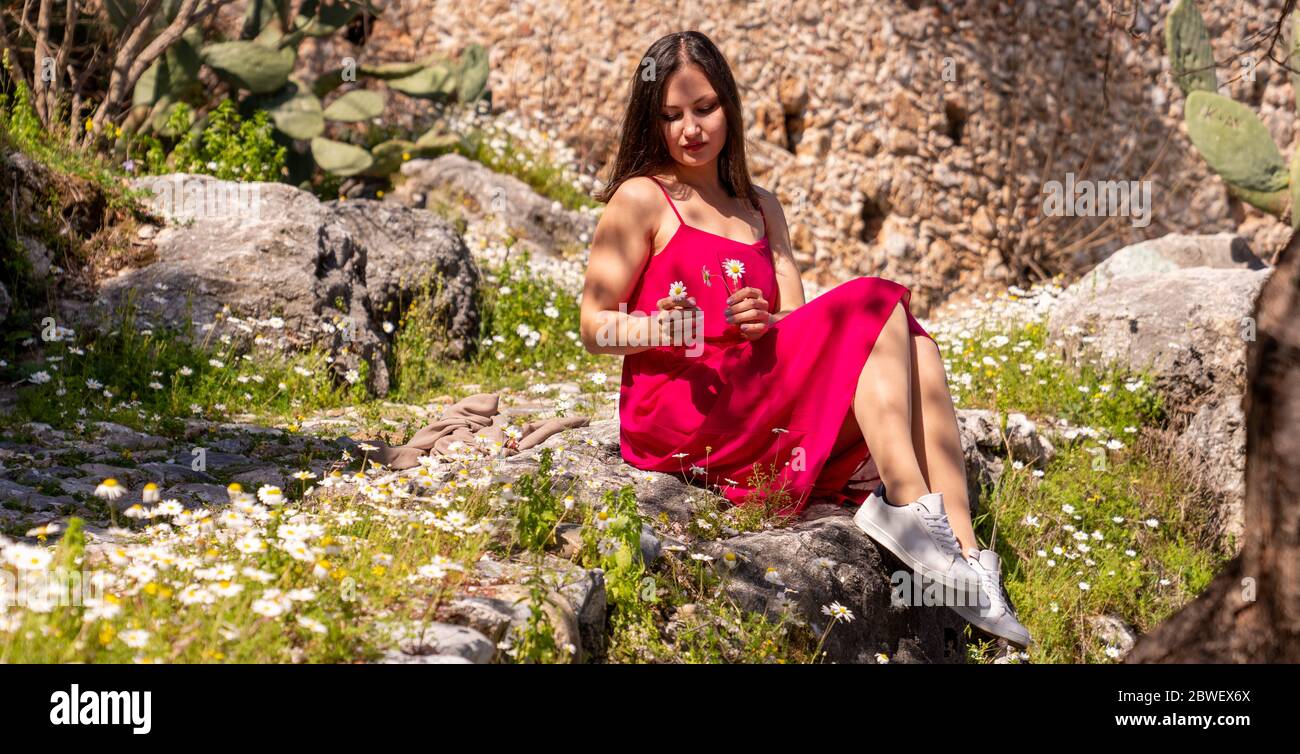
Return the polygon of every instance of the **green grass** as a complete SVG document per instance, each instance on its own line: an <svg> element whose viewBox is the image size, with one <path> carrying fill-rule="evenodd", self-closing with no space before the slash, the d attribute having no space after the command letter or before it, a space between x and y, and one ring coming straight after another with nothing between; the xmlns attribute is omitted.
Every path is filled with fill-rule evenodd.
<svg viewBox="0 0 1300 754"><path fill-rule="evenodd" d="M1231 543L1216 543L1211 497L1196 485L1170 454L1161 427L1166 419L1161 398L1151 389L1151 377L1110 366L1068 365L1050 347L1042 324L1030 323L1010 327L981 328L964 338L941 339L955 398L961 407L1021 412L1038 421L1041 433L1056 419L1066 419L1074 437L1057 437L1055 459L1039 469L1007 461L1005 473L986 495L974 523L980 542L993 545L1003 559L1004 583L1018 614L1040 645L1029 654L1032 662L1112 662L1107 646L1089 624L1089 617L1113 614L1140 631L1148 630L1192 599L1230 557ZM987 659L987 648L974 643L971 659Z"/></svg>
<svg viewBox="0 0 1300 754"><path fill-rule="evenodd" d="M57 608L49 612L17 611L8 641L0 644L0 662L347 662L376 658L381 637L374 628L380 621L425 618L456 589L466 566L476 561L488 538L481 531L466 531L445 514L414 522L381 509L376 503L388 500L388 491L377 485L372 497L328 495L279 509L260 506L244 515L241 527L234 527L216 510L207 525L195 517L171 517L177 536L139 530L138 544L110 549L106 559L92 559L83 566L114 574L114 583L89 604ZM458 495L453 509L473 521L487 514L488 493ZM76 564L80 551L72 524L55 551L56 563ZM260 548L258 552L243 553L235 546L241 539ZM241 532L240 539L215 537L217 529ZM290 541L279 536L294 526L303 536ZM146 542L157 546L151 555L139 546Z"/></svg>
<svg viewBox="0 0 1300 754"><path fill-rule="evenodd" d="M0 92L0 145L21 151L57 173L76 176L96 183L105 196L112 208L126 208L130 206L129 192L121 185L121 178L124 174L120 167L93 151L70 146L66 130L49 131L39 122L31 102L31 94L24 83L19 82L14 85L14 94L8 95ZM115 136L121 136L121 129L115 129Z"/></svg>
<svg viewBox="0 0 1300 754"><path fill-rule="evenodd" d="M620 367L619 358L588 354L578 336L579 306L574 297L549 280L539 279L529 274L527 253L510 256L501 266L486 271L486 278L479 290L482 335L470 359L463 361L427 358L438 350L444 334L432 313L434 292L426 287L401 317L393 349L396 400L416 402L438 395L451 395L455 400L471 392L502 390L522 391L540 383L573 382L585 393L609 390L616 386Z"/></svg>
<svg viewBox="0 0 1300 754"><path fill-rule="evenodd" d="M18 411L10 419L17 422L40 421L63 429L81 421L112 421L154 433L175 434L183 432L185 418L224 418L244 412L290 415L364 399L363 379L352 385L334 385L322 352L287 353L254 345L252 337L224 340L201 335L192 329L182 332L138 327L130 304L120 311L113 330L76 336L60 333L20 366L28 385L18 393ZM276 335L275 328L262 327L258 334Z"/></svg>
<svg viewBox="0 0 1300 754"><path fill-rule="evenodd" d="M481 163L496 172L516 177L543 196L557 201L568 210L599 207L599 203L574 185L574 176L566 169L529 150L505 130L490 127L475 129L464 135L455 150L468 158Z"/></svg>
<svg viewBox="0 0 1300 754"><path fill-rule="evenodd" d="M577 502L560 481L548 450L538 470L512 482L483 486L467 465L441 485L422 472L411 496L376 472L363 477L338 472L302 485L328 483L307 495L291 489L284 504L243 503L212 511L161 515L172 526L159 528L147 519L128 521L130 542L87 552L80 522L75 518L51 552L50 572L100 572L107 586L84 603L50 609L11 609L0 624L0 662L342 662L377 659L385 642L383 624L433 620L452 596L486 584L472 567L482 556L525 561L553 547L555 526L564 521L581 524L583 545L575 560L586 568L601 566L606 575L610 637L606 661L767 662L808 661L813 641L804 625L746 614L722 594L719 574L707 562L668 555L651 568L639 556L640 519L631 486L607 491L597 499ZM506 662L552 662L570 659L572 648L557 645L555 628L542 604L550 595L541 573L528 580L530 619L502 641L497 659ZM511 526L490 525L502 515Z"/></svg>
<svg viewBox="0 0 1300 754"><path fill-rule="evenodd" d="M1140 632L1149 630L1193 598L1229 558L1215 546L1206 502L1197 489L1189 487L1155 441L1147 440L1110 460L1104 470L1094 468L1094 457L1081 443L1065 448L1039 480L1026 469L1009 469L993 491L985 512L976 521L977 530L992 539L996 531L997 549L1002 556L1009 595L1041 647L1030 655L1035 662L1107 662L1106 645L1087 622L1091 616L1117 615Z"/></svg>

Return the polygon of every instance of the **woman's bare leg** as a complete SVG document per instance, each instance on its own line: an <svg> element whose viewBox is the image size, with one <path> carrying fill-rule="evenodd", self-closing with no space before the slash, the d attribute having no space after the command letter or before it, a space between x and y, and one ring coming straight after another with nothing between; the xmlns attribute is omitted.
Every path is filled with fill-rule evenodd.
<svg viewBox="0 0 1300 754"><path fill-rule="evenodd" d="M964 553L978 546L972 524L964 459L956 416L940 352L934 341L920 334L909 337L912 363L912 442L919 465L929 490L943 493L945 510L951 527Z"/></svg>
<svg viewBox="0 0 1300 754"><path fill-rule="evenodd" d="M865 441L875 461L890 501L897 505L905 505L930 492L913 444L912 346L904 308L900 301L882 328L860 375L853 401L853 411Z"/></svg>

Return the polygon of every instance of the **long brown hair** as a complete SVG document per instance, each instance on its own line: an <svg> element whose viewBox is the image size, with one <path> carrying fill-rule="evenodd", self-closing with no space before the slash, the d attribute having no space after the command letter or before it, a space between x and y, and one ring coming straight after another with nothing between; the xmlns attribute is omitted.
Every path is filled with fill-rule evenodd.
<svg viewBox="0 0 1300 754"><path fill-rule="evenodd" d="M730 196L744 198L758 208L759 202L750 179L746 160L743 117L739 94L729 65L723 55L707 36L697 31L684 31L666 35L654 42L645 53L631 79L630 93L622 125L619 145L611 175L605 186L593 193L595 200L607 203L623 182L633 177L652 175L673 161L663 138L659 122L665 96L666 84L672 74L690 63L701 69L717 94L727 120L727 138L716 162L721 184Z"/></svg>

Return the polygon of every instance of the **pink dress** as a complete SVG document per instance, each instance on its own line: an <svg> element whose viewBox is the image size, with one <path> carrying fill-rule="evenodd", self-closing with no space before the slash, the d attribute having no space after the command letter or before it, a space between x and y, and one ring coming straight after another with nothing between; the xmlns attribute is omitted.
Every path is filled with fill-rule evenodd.
<svg viewBox="0 0 1300 754"><path fill-rule="evenodd" d="M878 334L897 303L903 303L911 333L931 337L909 312L910 289L880 277L860 277L842 284L799 307L751 342L725 320L726 299L733 291L750 285L762 291L773 312L780 310L779 293L764 214L764 238L750 245L686 225L663 185L659 184L680 223L665 249L649 258L626 306L630 313L653 314L673 283L681 281L703 312L703 336L681 345L661 345L624 357L619 402L621 456L633 467L677 474L695 483L712 487L736 505L761 504L765 495L782 488L790 499L779 512L798 515L814 498L861 505L879 478L851 408L858 379ZM740 278L727 277L723 264L743 264ZM760 486L752 474L773 477Z"/></svg>

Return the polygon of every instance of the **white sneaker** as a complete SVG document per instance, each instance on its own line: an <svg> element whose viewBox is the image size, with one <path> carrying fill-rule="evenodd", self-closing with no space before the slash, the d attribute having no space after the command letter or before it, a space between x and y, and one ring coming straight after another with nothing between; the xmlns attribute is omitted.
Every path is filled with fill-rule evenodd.
<svg viewBox="0 0 1300 754"><path fill-rule="evenodd" d="M857 526L925 579L932 580L959 594L974 595L978 589L978 577L961 556L960 545L950 527L943 505L942 493L932 492L905 506L897 506L886 503L884 485L879 485L853 516Z"/></svg>
<svg viewBox="0 0 1300 754"><path fill-rule="evenodd" d="M970 556L967 561L971 569L979 576L979 599L975 605L953 605L952 609L971 624L990 634L1004 639L1022 648L1027 648L1034 643L1026 627L1020 623L1010 606L1001 582L1000 558L993 550L979 550L978 557Z"/></svg>

